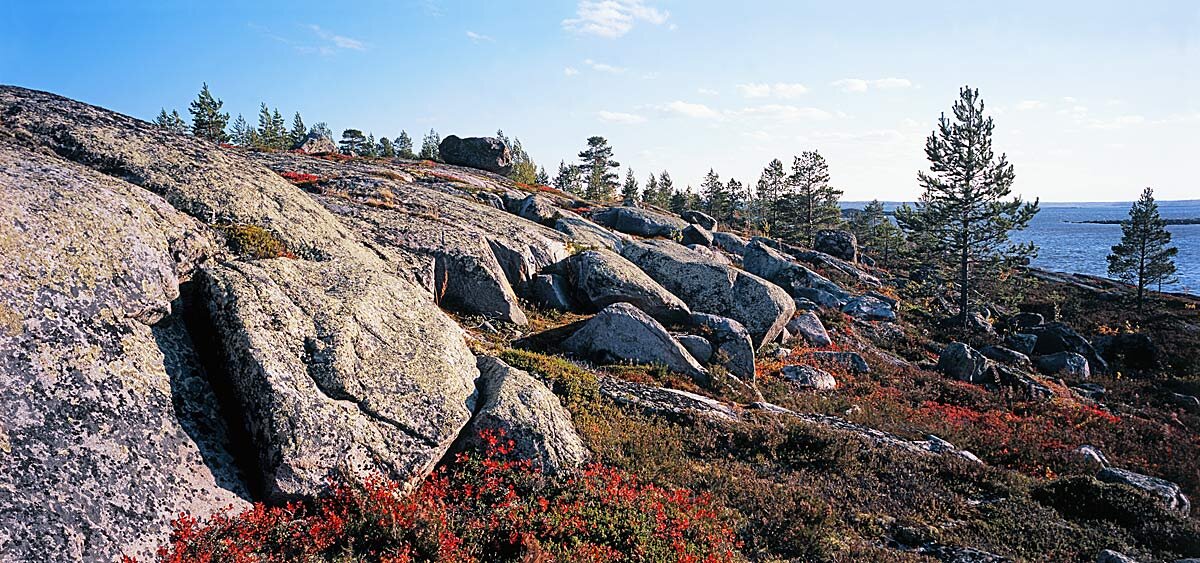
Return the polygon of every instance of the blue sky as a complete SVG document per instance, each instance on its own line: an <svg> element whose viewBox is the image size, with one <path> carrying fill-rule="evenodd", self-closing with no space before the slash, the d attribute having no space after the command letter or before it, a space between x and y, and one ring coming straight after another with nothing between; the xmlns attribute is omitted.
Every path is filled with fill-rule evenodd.
<svg viewBox="0 0 1200 563"><path fill-rule="evenodd" d="M833 181L852 199L915 199L925 137L965 83L979 88L997 122L996 145L1016 165L1016 192L1048 201L1132 200L1146 184L1162 199L1200 198L1195 164L1200 160L1200 1L1106 2L858 2L655 0L318 2L110 2L5 1L0 8L0 82L48 90L150 120L161 107L184 109L205 80L231 113L253 118L261 101L312 122L327 121L337 132L351 126L394 138L403 128L417 138L431 127L443 134L483 135L500 128L521 139L534 158L552 173L560 160L573 158L590 134L608 137L619 160L644 178L651 170L669 170L678 184L696 184L708 169L752 183L768 160L818 148L830 163Z"/></svg>

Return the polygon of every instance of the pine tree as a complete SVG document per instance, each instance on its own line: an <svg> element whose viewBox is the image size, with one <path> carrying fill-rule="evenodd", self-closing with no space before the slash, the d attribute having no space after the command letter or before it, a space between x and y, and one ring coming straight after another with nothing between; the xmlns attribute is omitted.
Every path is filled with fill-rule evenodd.
<svg viewBox="0 0 1200 563"><path fill-rule="evenodd" d="M936 128L927 139L925 151L930 164L930 173L920 171L918 177L924 191L915 208L904 206L896 211L896 218L915 246L915 251L948 271L956 271L959 305L958 316L963 332L968 331L971 294L983 276L998 278L1002 271L1033 255L1036 249L1032 244L1010 244L1009 231L1024 229L1038 210L1038 202L1023 203L1019 196L1007 201L1015 174L1005 155L996 156L992 148L993 119L984 115L984 105L977 91L964 86L952 109L954 116L950 118L943 113Z"/></svg>
<svg viewBox="0 0 1200 563"><path fill-rule="evenodd" d="M309 134L310 134L329 139L332 141L333 137L333 132L325 122L318 122L309 129Z"/></svg>
<svg viewBox="0 0 1200 563"><path fill-rule="evenodd" d="M510 140L504 136L501 130L496 133L509 148L512 156L512 171L508 176L516 182L531 185L537 182L537 170L536 165L524 149L519 139Z"/></svg>
<svg viewBox="0 0 1200 563"><path fill-rule="evenodd" d="M229 114L220 112L223 102L213 97L210 92L206 83L204 83L197 99L190 103L189 110L192 116L192 131L195 136L215 142L222 143L228 140L225 129L229 119Z"/></svg>
<svg viewBox="0 0 1200 563"><path fill-rule="evenodd" d="M413 141L406 131L402 130L399 136L395 139L394 143L397 156L404 159L415 159L416 155L413 151Z"/></svg>
<svg viewBox="0 0 1200 563"><path fill-rule="evenodd" d="M850 230L855 234L860 247L863 251L879 261L882 266L889 266L903 243L903 235L895 225L887 218L883 204L878 200L873 200L854 216L849 225Z"/></svg>
<svg viewBox="0 0 1200 563"><path fill-rule="evenodd" d="M657 199L659 195L658 182L656 174L651 173L647 179L644 190L642 192L642 203L650 205L657 205Z"/></svg>
<svg viewBox="0 0 1200 563"><path fill-rule="evenodd" d="M757 195L755 225L764 232L770 233L777 222L776 211L778 201L786 191L788 184L787 175L784 169L782 161L774 158L763 170L757 183L756 188Z"/></svg>
<svg viewBox="0 0 1200 563"><path fill-rule="evenodd" d="M286 127L286 122L280 111L276 107L271 117L271 124L274 141L274 143L270 148L278 150L284 150L288 148L289 136Z"/></svg>
<svg viewBox="0 0 1200 563"><path fill-rule="evenodd" d="M813 247L816 232L822 229L836 227L840 222L840 210L838 202L842 192L829 185L830 176L827 161L816 151L807 151L794 158L791 174L788 178L787 191L773 206L777 225L772 228L785 241L808 247Z"/></svg>
<svg viewBox="0 0 1200 563"><path fill-rule="evenodd" d="M748 194L743 183L731 177L726 183L725 190L728 200L728 206L723 216L714 216L719 221L727 225L740 225L742 222L738 219L739 210L743 209L748 198Z"/></svg>
<svg viewBox="0 0 1200 563"><path fill-rule="evenodd" d="M551 181L549 176L544 167L539 167L538 172L536 178L536 184L540 186L546 186L550 185Z"/></svg>
<svg viewBox="0 0 1200 563"><path fill-rule="evenodd" d="M377 156L377 148L376 141L372 133L367 135L367 137L361 148L361 155L368 158L372 158Z"/></svg>
<svg viewBox="0 0 1200 563"><path fill-rule="evenodd" d="M682 190L678 190L673 193L670 198L667 206L673 213L680 214L689 209L690 200L689 198L689 194Z"/></svg>
<svg viewBox="0 0 1200 563"><path fill-rule="evenodd" d="M297 148L302 144L307 136L307 129L298 111L294 115L292 123L292 129L290 133L288 145L291 145L287 148Z"/></svg>
<svg viewBox="0 0 1200 563"><path fill-rule="evenodd" d="M427 160L440 160L439 148L441 140L439 135L435 130L431 128L428 134L424 136L419 158Z"/></svg>
<svg viewBox="0 0 1200 563"><path fill-rule="evenodd" d="M348 129L343 131L339 145L343 153L349 155L358 155L362 153L363 146L366 142L366 138L361 130L353 129Z"/></svg>
<svg viewBox="0 0 1200 563"><path fill-rule="evenodd" d="M253 130L241 114L239 114L233 124L230 139L235 144L244 147L251 147L252 135Z"/></svg>
<svg viewBox="0 0 1200 563"><path fill-rule="evenodd" d="M164 107L153 123L158 126L164 129L174 132L184 134L188 133L188 127L186 123L179 114L177 110L173 110L169 115Z"/></svg>
<svg viewBox="0 0 1200 563"><path fill-rule="evenodd" d="M580 161L579 169L586 182L586 188L585 197L593 200L607 200L612 198L619 186L619 175L614 169L619 168L620 163L612 159L613 151L604 137L598 136L592 136L587 139L587 148L578 154Z"/></svg>
<svg viewBox="0 0 1200 563"><path fill-rule="evenodd" d="M638 201L639 197L639 185L632 168L627 168L626 178L621 192L621 196L626 203L634 203Z"/></svg>
<svg viewBox="0 0 1200 563"><path fill-rule="evenodd" d="M396 154L392 141L385 136L384 136L379 139L379 144L377 152L378 155L385 158L394 158Z"/></svg>
<svg viewBox="0 0 1200 563"><path fill-rule="evenodd" d="M260 105L258 120L257 138L258 142L255 148L270 149L275 148L279 141L277 137L277 133L275 129L275 123L271 112L267 105L263 101Z"/></svg>
<svg viewBox="0 0 1200 563"><path fill-rule="evenodd" d="M1176 270L1174 259L1178 252L1177 247L1168 247L1172 237L1159 213L1151 188L1147 186L1142 193L1140 199L1131 206L1128 220L1121 222L1122 233L1121 242L1111 248L1112 252L1107 256L1109 273L1128 283L1135 284L1137 288L1136 300L1138 314L1142 312L1147 288L1155 284L1174 283Z"/></svg>
<svg viewBox="0 0 1200 563"><path fill-rule="evenodd" d="M658 189L655 198L655 204L661 207L665 207L669 206L671 198L675 192L673 182L668 172L664 170L661 173L658 180Z"/></svg>
<svg viewBox="0 0 1200 563"><path fill-rule="evenodd" d="M726 190L726 185L722 182L717 174L711 168L705 176L700 187L700 194L702 198L704 211L720 221L728 213L729 199Z"/></svg>
<svg viewBox="0 0 1200 563"><path fill-rule="evenodd" d="M560 161L560 165L553 184L555 188L563 192L578 195L582 195L583 189L583 185L580 171L578 166Z"/></svg>

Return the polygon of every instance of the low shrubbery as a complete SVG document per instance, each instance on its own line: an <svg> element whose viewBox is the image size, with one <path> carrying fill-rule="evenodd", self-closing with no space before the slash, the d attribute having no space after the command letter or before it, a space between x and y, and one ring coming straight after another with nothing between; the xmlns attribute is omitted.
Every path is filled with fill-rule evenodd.
<svg viewBox="0 0 1200 563"><path fill-rule="evenodd" d="M235 254L244 259L263 259L283 257L296 258L295 254L290 251L285 243L269 230L255 225L220 225L215 228L224 235L226 243Z"/></svg>
<svg viewBox="0 0 1200 563"><path fill-rule="evenodd" d="M334 482L327 496L312 503L270 507L259 504L238 515L219 514L203 522L186 515L176 521L169 545L162 548L157 559L165 563L225 561L439 561L454 562L511 560L532 561L649 561L720 562L740 559L731 526L708 497L649 484L624 472L594 464L571 476L548 477L525 461L511 459L513 444L500 434L484 432L487 451L476 454L460 454L406 495L397 484L378 477L356 487Z"/></svg>

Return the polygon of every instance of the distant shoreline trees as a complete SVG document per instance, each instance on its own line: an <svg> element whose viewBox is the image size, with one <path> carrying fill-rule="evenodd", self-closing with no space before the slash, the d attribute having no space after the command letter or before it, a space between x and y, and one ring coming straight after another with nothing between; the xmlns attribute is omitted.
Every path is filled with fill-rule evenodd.
<svg viewBox="0 0 1200 563"><path fill-rule="evenodd" d="M1176 270L1174 259L1178 252L1177 247L1169 247L1172 236L1165 228L1166 222L1161 218L1151 187L1145 187L1138 201L1131 206L1128 220L1121 222L1122 234L1120 242L1111 248L1111 252L1107 257L1109 274L1137 287L1136 300L1137 312L1142 314L1147 288L1154 284L1173 283Z"/></svg>
<svg viewBox="0 0 1200 563"><path fill-rule="evenodd" d="M218 143L226 142L228 138L225 129L230 117L228 113L224 113L220 111L223 105L222 101L213 97L206 83L203 83L202 88L197 98L189 106L189 112L192 116L192 130L194 135Z"/></svg>

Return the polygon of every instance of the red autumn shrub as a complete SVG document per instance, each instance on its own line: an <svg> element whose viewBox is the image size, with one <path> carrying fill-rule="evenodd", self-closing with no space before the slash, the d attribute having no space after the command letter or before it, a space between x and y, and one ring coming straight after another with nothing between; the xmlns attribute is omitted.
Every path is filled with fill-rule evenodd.
<svg viewBox="0 0 1200 563"><path fill-rule="evenodd" d="M288 171L279 173L281 176L294 184L308 184L317 182L319 179L318 175Z"/></svg>
<svg viewBox="0 0 1200 563"><path fill-rule="evenodd" d="M184 514L175 523L170 543L159 550L158 561L165 563L300 561L468 562L481 560L722 562L737 559L735 533L707 496L654 486L615 469L593 465L572 476L553 477L542 474L527 461L511 460L512 444L497 434L482 434L490 448L480 455L460 454L454 462L434 473L411 493L402 495L398 483L375 477L359 487L332 481L328 495L312 503L270 507L259 504L237 515L218 514L203 522Z"/></svg>

